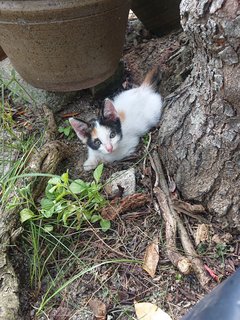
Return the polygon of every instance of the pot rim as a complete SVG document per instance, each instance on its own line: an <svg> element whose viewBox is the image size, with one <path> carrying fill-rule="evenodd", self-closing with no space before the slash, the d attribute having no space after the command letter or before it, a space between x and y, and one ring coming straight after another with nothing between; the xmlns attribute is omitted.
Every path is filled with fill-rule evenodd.
<svg viewBox="0 0 240 320"><path fill-rule="evenodd" d="M49 0L15 0L13 1L0 1L0 22L15 23L19 23L49 21L53 21L71 19L95 15L105 12L113 10L126 5L130 6L129 0L59 0L55 1Z"/></svg>

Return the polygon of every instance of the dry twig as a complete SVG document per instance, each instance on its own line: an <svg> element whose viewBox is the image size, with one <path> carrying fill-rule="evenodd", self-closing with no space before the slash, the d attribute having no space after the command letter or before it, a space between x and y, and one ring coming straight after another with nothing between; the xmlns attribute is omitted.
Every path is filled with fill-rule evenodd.
<svg viewBox="0 0 240 320"><path fill-rule="evenodd" d="M165 179L163 170L162 165L157 152L155 150L150 158L152 166L156 174L156 181L154 191L164 218L166 225L166 231L167 253L170 260L181 272L185 273L189 273L192 267L199 281L204 288L209 280L204 270L204 266L201 260L199 259L197 254L188 235L184 225L175 209L171 199L167 183ZM187 258L183 257L178 251L176 244L176 235L178 229L183 248Z"/></svg>

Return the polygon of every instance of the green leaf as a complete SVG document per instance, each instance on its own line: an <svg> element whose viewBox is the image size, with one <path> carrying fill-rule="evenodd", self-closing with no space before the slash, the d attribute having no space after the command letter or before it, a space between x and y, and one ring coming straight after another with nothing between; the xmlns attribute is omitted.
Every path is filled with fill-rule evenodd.
<svg viewBox="0 0 240 320"><path fill-rule="evenodd" d="M100 215L92 215L91 220L92 223L94 223L102 219Z"/></svg>
<svg viewBox="0 0 240 320"><path fill-rule="evenodd" d="M43 210L47 210L51 209L54 205L54 202L51 200L47 198L42 198L44 199L41 199L40 203Z"/></svg>
<svg viewBox="0 0 240 320"><path fill-rule="evenodd" d="M87 186L87 184L83 181L80 179L76 179L78 180L75 180L71 183L69 187L70 191L74 194L79 194L85 190L86 190Z"/></svg>
<svg viewBox="0 0 240 320"><path fill-rule="evenodd" d="M46 210L42 209L44 210L41 210L42 215L46 218L51 218L53 215L55 211L54 205L53 207L49 208L51 209Z"/></svg>
<svg viewBox="0 0 240 320"><path fill-rule="evenodd" d="M53 194L54 192L57 188L57 186L55 185L53 186L49 189L48 190L49 193Z"/></svg>
<svg viewBox="0 0 240 320"><path fill-rule="evenodd" d="M49 233L53 231L53 226L51 225L46 225L44 226L43 227L43 228L45 232L49 232Z"/></svg>
<svg viewBox="0 0 240 320"><path fill-rule="evenodd" d="M55 199L57 195L55 193L48 191L51 190L52 190L53 186L50 184L48 184L45 190L45 194L47 198L53 200ZM56 187L55 185L54 187Z"/></svg>
<svg viewBox="0 0 240 320"><path fill-rule="evenodd" d="M83 220L87 220L90 221L91 217L91 213L86 211L83 213Z"/></svg>
<svg viewBox="0 0 240 320"><path fill-rule="evenodd" d="M71 210L71 208L67 208L64 212L62 218L62 220L65 226L67 226L67 219L74 214L74 210Z"/></svg>
<svg viewBox="0 0 240 320"><path fill-rule="evenodd" d="M68 170L67 172L62 174L61 176L61 180L66 184L68 183L69 179Z"/></svg>
<svg viewBox="0 0 240 320"><path fill-rule="evenodd" d="M33 218L35 215L33 211L27 208L25 208L21 210L20 213L20 220L22 223Z"/></svg>
<svg viewBox="0 0 240 320"><path fill-rule="evenodd" d="M61 184L61 177L60 176L56 176L52 178L48 181L48 184L53 184L54 185Z"/></svg>
<svg viewBox="0 0 240 320"><path fill-rule="evenodd" d="M58 128L58 132L60 133L63 133L65 128L61 126Z"/></svg>
<svg viewBox="0 0 240 320"><path fill-rule="evenodd" d="M57 213L61 213L64 209L68 208L69 205L65 199L64 199L60 201L56 203L55 203L54 207L54 211Z"/></svg>
<svg viewBox="0 0 240 320"><path fill-rule="evenodd" d="M71 127L69 126L65 128L64 129L64 134L68 137L71 131Z"/></svg>
<svg viewBox="0 0 240 320"><path fill-rule="evenodd" d="M30 190L30 184L24 187L19 189L19 192L21 196L26 198L29 194Z"/></svg>
<svg viewBox="0 0 240 320"><path fill-rule="evenodd" d="M105 232L110 229L111 225L111 222L109 220L101 219L100 221L100 225L103 232Z"/></svg>
<svg viewBox="0 0 240 320"><path fill-rule="evenodd" d="M99 164L101 165L98 165L96 169L94 170L93 175L94 178L97 183L98 183L102 175L103 169L103 164Z"/></svg>

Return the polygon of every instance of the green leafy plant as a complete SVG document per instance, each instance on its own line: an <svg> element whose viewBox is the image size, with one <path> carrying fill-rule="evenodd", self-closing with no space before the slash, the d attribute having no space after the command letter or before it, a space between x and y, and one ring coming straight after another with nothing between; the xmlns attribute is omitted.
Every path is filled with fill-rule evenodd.
<svg viewBox="0 0 240 320"><path fill-rule="evenodd" d="M110 227L110 221L103 219L99 212L102 207L106 205L106 199L101 195L102 185L100 181L103 169L103 165L102 164L97 167L93 173L94 180L91 182L86 182L80 179L72 180L72 182L69 178L68 172L63 173L61 176L57 175L49 180L45 192L45 196L41 199L39 207L37 211L31 208L27 207L21 210L20 215L21 222L23 223L29 220L37 220L42 219L44 223L43 228L50 233L53 229L53 225L60 224L66 227L70 226L74 229L79 230L83 222L95 223L99 221L102 231L107 231Z"/></svg>
<svg viewBox="0 0 240 320"><path fill-rule="evenodd" d="M208 243L204 242L202 242L198 245L197 250L197 251L199 255L203 255L207 253L208 247Z"/></svg>
<svg viewBox="0 0 240 320"><path fill-rule="evenodd" d="M67 120L65 121L63 126L59 126L58 131L59 133L63 133L69 140L73 138L74 136L74 131L68 121Z"/></svg>
<svg viewBox="0 0 240 320"><path fill-rule="evenodd" d="M215 253L216 257L221 258L222 262L223 264L224 262L224 258L228 251L228 247L226 243L218 243L215 248Z"/></svg>
<svg viewBox="0 0 240 320"><path fill-rule="evenodd" d="M146 147L148 145L149 141L150 138L149 133L147 133L143 136L142 140L143 138L143 143Z"/></svg>
<svg viewBox="0 0 240 320"><path fill-rule="evenodd" d="M183 280L183 276L179 273L178 272L175 276L176 280L177 283L181 282Z"/></svg>

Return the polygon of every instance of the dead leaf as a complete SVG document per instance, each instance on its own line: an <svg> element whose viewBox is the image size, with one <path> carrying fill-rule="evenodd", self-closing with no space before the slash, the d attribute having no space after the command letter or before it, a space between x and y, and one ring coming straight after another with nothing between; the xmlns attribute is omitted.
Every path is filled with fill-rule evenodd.
<svg viewBox="0 0 240 320"><path fill-rule="evenodd" d="M156 270L159 259L159 253L158 238L155 238L151 244L149 244L147 248L144 256L144 260L142 268L153 278L155 275Z"/></svg>
<svg viewBox="0 0 240 320"><path fill-rule="evenodd" d="M195 242L197 246L202 242L208 241L209 239L209 229L208 225L204 224L199 224L196 231L195 238Z"/></svg>
<svg viewBox="0 0 240 320"><path fill-rule="evenodd" d="M106 306L103 302L98 299L93 299L89 301L89 305L93 313L96 320L105 320L107 315L107 310Z"/></svg>
<svg viewBox="0 0 240 320"><path fill-rule="evenodd" d="M214 234L212 237L212 241L217 244L222 243L222 241L219 235L218 234Z"/></svg>
<svg viewBox="0 0 240 320"><path fill-rule="evenodd" d="M221 236L217 234L214 234L212 238L212 241L216 243L217 244L222 243L227 244L232 241L233 237L230 233L228 233L221 235Z"/></svg>
<svg viewBox="0 0 240 320"><path fill-rule="evenodd" d="M69 113L61 114L61 116L64 120L64 118L68 118L76 116L80 114L80 112L71 112Z"/></svg>
<svg viewBox="0 0 240 320"><path fill-rule="evenodd" d="M137 317L138 320L171 320L171 317L157 306L151 303L144 302L142 303L136 303L134 304Z"/></svg>

